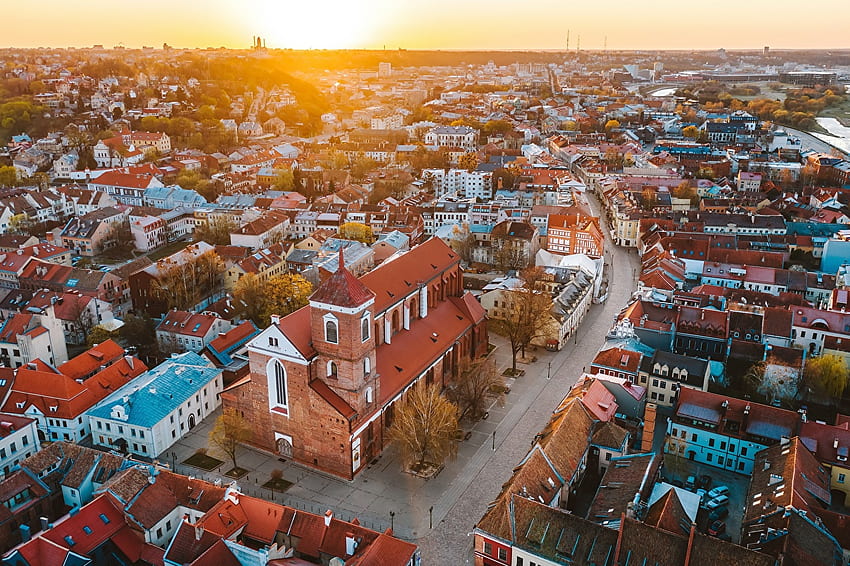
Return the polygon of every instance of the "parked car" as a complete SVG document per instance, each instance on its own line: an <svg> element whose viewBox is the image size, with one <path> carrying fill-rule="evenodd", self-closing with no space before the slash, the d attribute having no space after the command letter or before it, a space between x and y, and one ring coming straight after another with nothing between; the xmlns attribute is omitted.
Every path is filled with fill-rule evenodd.
<svg viewBox="0 0 850 566"><path fill-rule="evenodd" d="M708 516L708 520L712 522L716 521L716 520L725 518L729 513L728 507L722 506L711 511Z"/></svg>
<svg viewBox="0 0 850 566"><path fill-rule="evenodd" d="M727 495L722 495L718 497L713 499L712 499L706 504L706 508L710 510L714 510L714 509L728 505L729 499Z"/></svg>
<svg viewBox="0 0 850 566"><path fill-rule="evenodd" d="M709 490L708 495L709 499L713 499L718 497L722 495L728 495L729 491L728 486L721 485Z"/></svg>
<svg viewBox="0 0 850 566"><path fill-rule="evenodd" d="M707 493L705 489L698 489L697 488L696 493L700 498L700 503L702 503L711 498L707 498Z"/></svg>
<svg viewBox="0 0 850 566"><path fill-rule="evenodd" d="M725 532L726 528L726 523L721 520L715 520L711 525L708 530L708 534L711 536L717 536Z"/></svg>
<svg viewBox="0 0 850 566"><path fill-rule="evenodd" d="M693 476L689 476L685 484L685 488L689 490L693 490L695 488L696 484L696 478Z"/></svg>
<svg viewBox="0 0 850 566"><path fill-rule="evenodd" d="M712 476L704 474L699 477L699 487L706 490L710 489L712 482Z"/></svg>

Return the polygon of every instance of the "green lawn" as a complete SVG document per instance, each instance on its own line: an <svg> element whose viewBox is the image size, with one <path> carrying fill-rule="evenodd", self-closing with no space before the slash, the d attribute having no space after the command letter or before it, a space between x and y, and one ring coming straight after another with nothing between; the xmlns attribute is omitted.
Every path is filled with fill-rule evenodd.
<svg viewBox="0 0 850 566"><path fill-rule="evenodd" d="M178 241L158 249L148 254L147 257L153 262L178 252L189 244L189 242L183 241Z"/></svg>

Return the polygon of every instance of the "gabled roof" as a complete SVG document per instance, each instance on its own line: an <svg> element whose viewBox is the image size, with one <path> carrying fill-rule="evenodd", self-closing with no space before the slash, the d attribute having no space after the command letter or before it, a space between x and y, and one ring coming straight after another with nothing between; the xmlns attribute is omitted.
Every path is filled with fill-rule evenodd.
<svg viewBox="0 0 850 566"><path fill-rule="evenodd" d="M74 380L83 379L99 369L103 366L109 365L124 356L124 349L113 340L109 339L96 345L61 365L57 368L59 372Z"/></svg>

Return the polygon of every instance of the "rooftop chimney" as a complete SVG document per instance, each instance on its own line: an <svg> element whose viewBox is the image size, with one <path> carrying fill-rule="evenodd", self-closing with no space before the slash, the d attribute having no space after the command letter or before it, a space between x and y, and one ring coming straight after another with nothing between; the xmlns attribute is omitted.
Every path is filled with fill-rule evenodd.
<svg viewBox="0 0 850 566"><path fill-rule="evenodd" d="M333 511L331 510L327 510L324 516L324 522L326 527L330 527L331 521L333 517Z"/></svg>
<svg viewBox="0 0 850 566"><path fill-rule="evenodd" d="M276 314L272 314L270 317L271 324L275 325L279 324L280 320L280 316Z"/></svg>

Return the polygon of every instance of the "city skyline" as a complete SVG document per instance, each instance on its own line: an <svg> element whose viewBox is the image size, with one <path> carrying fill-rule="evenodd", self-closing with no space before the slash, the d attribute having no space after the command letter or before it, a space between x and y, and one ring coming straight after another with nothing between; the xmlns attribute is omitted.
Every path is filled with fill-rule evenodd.
<svg viewBox="0 0 850 566"><path fill-rule="evenodd" d="M551 0L544 0L524 10L505 0L466 0L460 3L438 0L427 3L402 4L390 0L330 1L313 3L278 2L274 0L222 0L170 2L152 0L143 8L99 0L91 0L85 12L66 2L46 0L38 12L17 6L9 10L13 22L3 42L7 47L85 47L93 45L140 47L146 45L160 47L164 42L176 47L249 47L251 36L262 36L269 48L318 49L382 49L509 50L557 50L566 48L568 33L570 50L579 46L586 50L612 49L668 50L759 49L765 45L780 49L850 49L842 29L843 17L826 18L815 26L802 28L791 18L770 17L761 3L744 4L721 0L712 5L711 14L731 14L713 26L699 25L706 14L700 6L684 7L669 0L653 1L650 11L635 11L626 2L610 2L604 13L595 5L567 5ZM850 8L839 0L824 0L819 13L850 16ZM788 0L781 0L771 6L772 14L787 13ZM133 26L103 24L105 16L115 22L133 21Z"/></svg>

